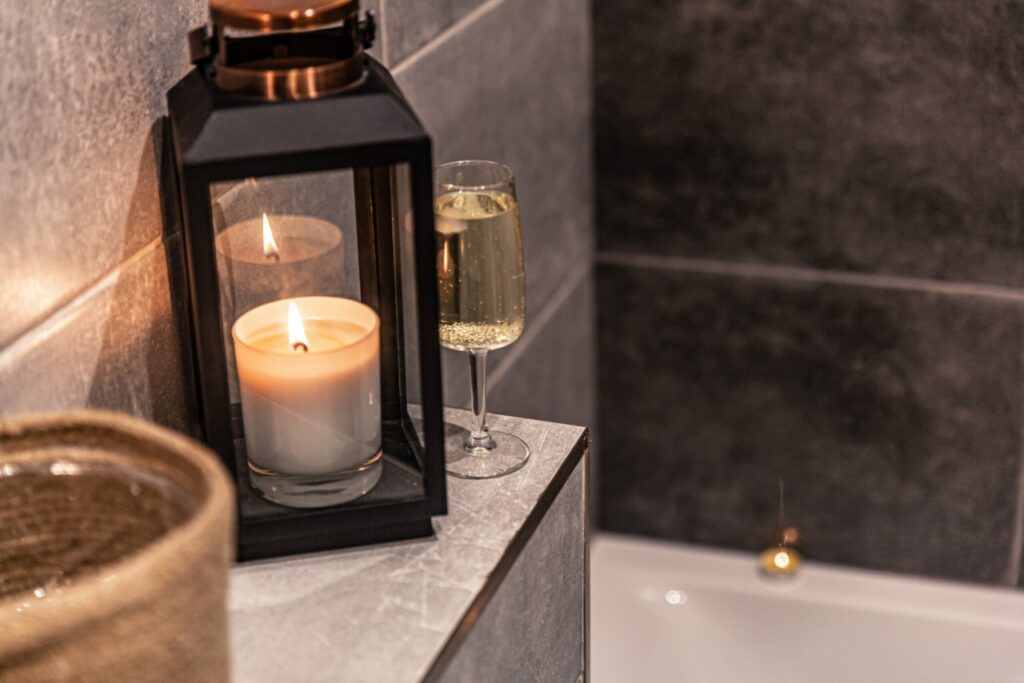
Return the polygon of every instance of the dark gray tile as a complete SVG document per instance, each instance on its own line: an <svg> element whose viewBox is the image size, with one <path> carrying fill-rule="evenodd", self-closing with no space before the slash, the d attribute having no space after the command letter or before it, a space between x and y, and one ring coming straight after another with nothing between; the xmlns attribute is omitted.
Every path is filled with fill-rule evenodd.
<svg viewBox="0 0 1024 683"><path fill-rule="evenodd" d="M1018 564L1019 574L1017 584L1018 588L1024 589L1024 551L1022 551L1022 554L1019 560L1019 566Z"/></svg>
<svg viewBox="0 0 1024 683"><path fill-rule="evenodd" d="M419 48L481 4L485 0L383 0L386 37L385 41L386 63L393 66L412 54Z"/></svg>
<svg viewBox="0 0 1024 683"><path fill-rule="evenodd" d="M187 367L182 357L180 333L172 306L169 282L181 274L180 238L174 237L169 244L172 257L168 260L163 244L145 249L136 260L109 274L86 297L65 308L0 354L0 414L88 407L116 410L140 416L186 432L190 423L187 401Z"/></svg>
<svg viewBox="0 0 1024 683"><path fill-rule="evenodd" d="M1019 491L1018 506L1018 524L1015 529L1014 547L1021 552L1017 559L1017 579L1016 583L1018 587L1024 589L1024 526L1019 524L1024 521L1024 464L1022 464L1022 470L1019 482L1020 487Z"/></svg>
<svg viewBox="0 0 1024 683"><path fill-rule="evenodd" d="M601 519L605 528L691 542L758 550L767 544L777 516L779 478L785 480L787 521L803 530L805 551L811 558L873 568L992 583L1013 582L1008 575L1022 441L1024 308L1021 302L917 292L604 266L599 270Z"/></svg>
<svg viewBox="0 0 1024 683"><path fill-rule="evenodd" d="M568 294L548 302L555 309L549 310L540 305L530 307L524 336L513 345L489 354L488 363L489 382L488 407L494 413L593 427L596 420L595 329L592 279L589 273L579 282L567 281ZM444 371L445 405L470 409L470 377L467 353L443 350L442 363Z"/></svg>
<svg viewBox="0 0 1024 683"><path fill-rule="evenodd" d="M30 3L0 4L0 41L5 61L0 73L0 205L3 209L4 246L0 251L0 269L4 274L0 295L0 348L161 234L160 203L156 170L159 141L154 141L153 125L164 109L165 91L189 69L186 32L206 19L206 3L199 0L173 0L156 7L146 3L111 3L104 0L86 0L69 4L58 0L41 0Z"/></svg>
<svg viewBox="0 0 1024 683"><path fill-rule="evenodd" d="M459 408L470 409L471 393L468 353L442 349L442 361L444 402L446 406ZM489 365L494 364L494 359L489 359Z"/></svg>
<svg viewBox="0 0 1024 683"><path fill-rule="evenodd" d="M541 328L527 335L517 343L524 345L506 364L498 357L496 380L489 393L490 407L494 412L554 422L583 425L593 428L596 416L595 355L596 347L592 280L588 273L572 290ZM506 353L517 352L513 344Z"/></svg>
<svg viewBox="0 0 1024 683"><path fill-rule="evenodd" d="M1018 286L1024 283L1024 164L1019 149L1024 133L1024 7L1018 2L937 0L894 3L886 0L834 4L719 0L595 1L597 155L599 174L598 207L601 249L674 253L685 256L757 261Z"/></svg>
<svg viewBox="0 0 1024 683"><path fill-rule="evenodd" d="M563 302L554 301L557 307L539 329L531 330L528 316L526 337L520 341L523 347L517 351L515 344L496 358L495 382L488 392L490 410L498 414L525 416L553 422L582 425L590 429L591 442L589 455L590 487L595 490L600 476L600 442L597 437L598 397L596 354L597 346L593 276L589 270L580 282L567 285L571 290Z"/></svg>
<svg viewBox="0 0 1024 683"><path fill-rule="evenodd" d="M576 681L584 666L585 609L587 578L584 495L585 462L580 462L493 597L481 613L473 629L439 680L449 683L487 681Z"/></svg>
<svg viewBox="0 0 1024 683"><path fill-rule="evenodd" d="M461 29L396 69L397 80L434 138L436 162L464 159L494 159L509 164L516 173L526 255L527 299L531 308L548 300L569 272L591 259L593 231L591 200L590 43L587 0L526 0L500 3L461 25Z"/></svg>

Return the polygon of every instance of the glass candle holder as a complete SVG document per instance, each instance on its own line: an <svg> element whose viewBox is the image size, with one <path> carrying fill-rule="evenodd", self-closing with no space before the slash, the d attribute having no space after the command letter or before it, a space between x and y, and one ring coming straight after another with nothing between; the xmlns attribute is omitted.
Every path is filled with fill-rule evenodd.
<svg viewBox="0 0 1024 683"><path fill-rule="evenodd" d="M300 297L272 302L252 309L237 320L232 330L250 475L254 487L268 500L293 507L321 507L343 503L364 495L380 480L382 465L380 391L380 321L373 309L359 302L337 297Z"/></svg>

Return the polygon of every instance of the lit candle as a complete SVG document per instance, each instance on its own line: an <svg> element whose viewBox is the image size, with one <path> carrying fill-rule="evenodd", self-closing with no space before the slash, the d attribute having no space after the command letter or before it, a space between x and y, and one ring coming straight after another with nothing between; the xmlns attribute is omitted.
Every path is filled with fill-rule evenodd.
<svg viewBox="0 0 1024 683"><path fill-rule="evenodd" d="M371 308L354 300L330 297L304 297L280 300L257 307L240 317L232 329L239 382L246 447L257 487L267 493L257 480L261 475L279 480L299 476L304 487L316 483L317 478L338 481L351 474L360 476L360 489L352 498L370 489L380 478L381 435L379 337L380 319Z"/></svg>
<svg viewBox="0 0 1024 683"><path fill-rule="evenodd" d="M273 215L263 213L258 217L244 220L227 227L216 238L222 317L229 364L229 381L232 401L239 401L230 339L232 322L256 306L284 298L318 294L359 297L358 285L346 284L342 231L332 223L311 216Z"/></svg>

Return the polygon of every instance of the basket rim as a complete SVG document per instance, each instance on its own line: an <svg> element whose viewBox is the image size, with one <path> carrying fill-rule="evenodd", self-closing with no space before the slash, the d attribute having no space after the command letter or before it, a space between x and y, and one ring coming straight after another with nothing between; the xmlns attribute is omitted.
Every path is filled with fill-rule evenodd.
<svg viewBox="0 0 1024 683"><path fill-rule="evenodd" d="M5 438L63 433L77 428L108 434L112 437L150 446L197 469L207 488L192 515L183 522L133 553L39 599L26 590L0 599L0 659L12 653L21 652L74 631L93 622L145 604L159 587L176 581L195 566L191 560L206 555L202 539L226 524L230 529L228 542L223 550L227 564L233 560L235 516L233 486L224 467L210 450L190 438L136 417L111 411L73 410L64 412L0 416L0 453ZM18 607L31 595L30 608L19 612ZM54 446L62 442L55 438Z"/></svg>

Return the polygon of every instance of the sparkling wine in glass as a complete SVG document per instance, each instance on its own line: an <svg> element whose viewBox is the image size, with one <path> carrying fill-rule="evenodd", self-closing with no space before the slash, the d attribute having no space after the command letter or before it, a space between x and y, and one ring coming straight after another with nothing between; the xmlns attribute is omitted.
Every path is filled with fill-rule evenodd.
<svg viewBox="0 0 1024 683"><path fill-rule="evenodd" d="M525 320L525 282L521 233L513 174L507 166L489 161L458 161L439 166L435 172L435 230L440 310L440 341L446 348L468 352L472 386L473 429L466 434L456 434L446 439L447 472L455 476L478 479L501 476L522 468L529 456L529 447L517 436L488 429L486 409L486 352L512 344L522 334Z"/></svg>

